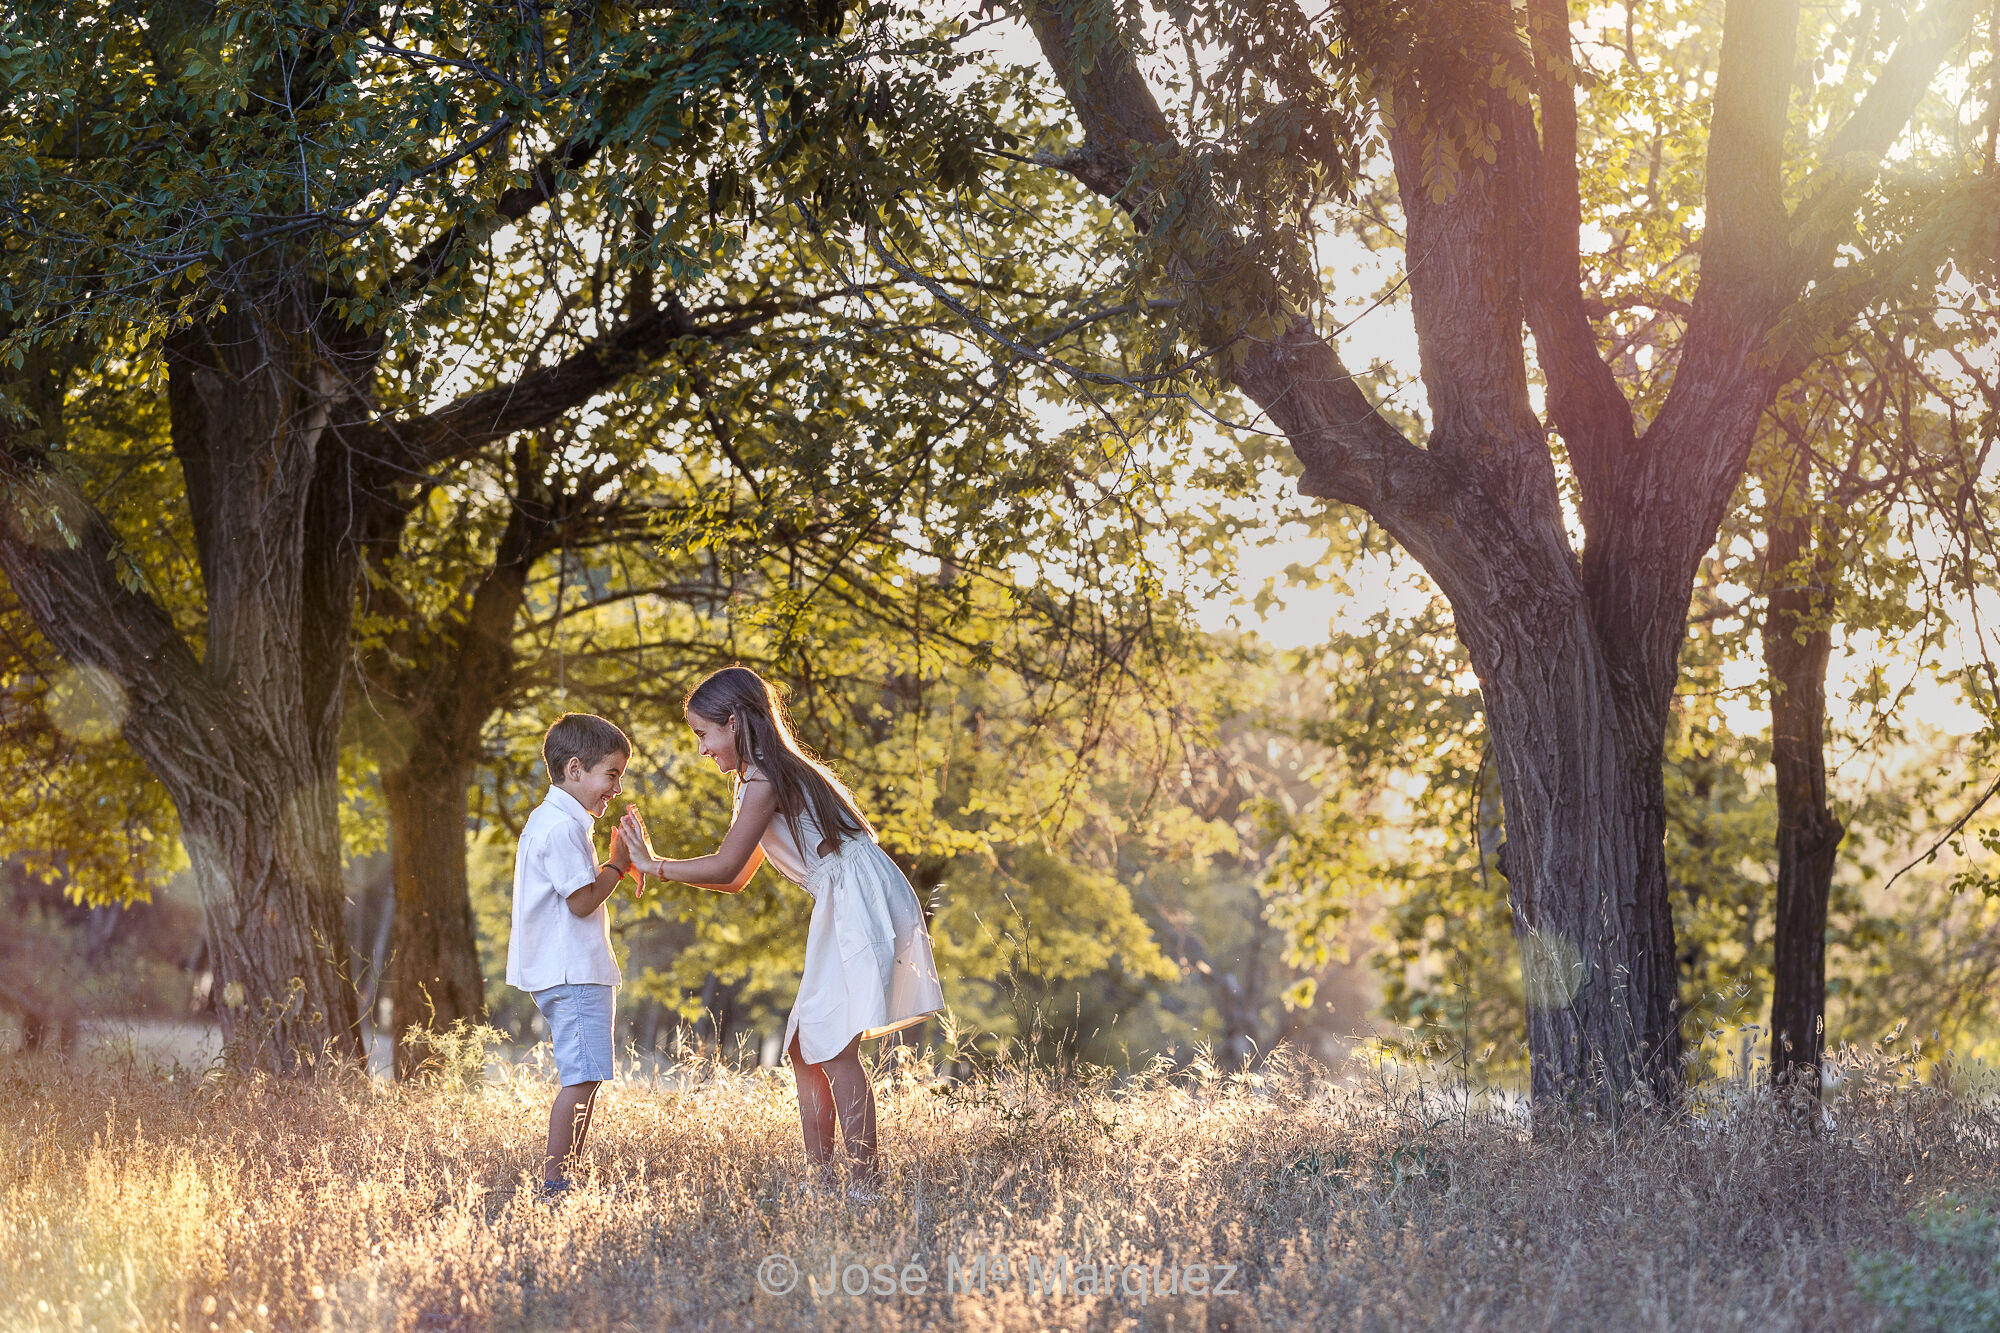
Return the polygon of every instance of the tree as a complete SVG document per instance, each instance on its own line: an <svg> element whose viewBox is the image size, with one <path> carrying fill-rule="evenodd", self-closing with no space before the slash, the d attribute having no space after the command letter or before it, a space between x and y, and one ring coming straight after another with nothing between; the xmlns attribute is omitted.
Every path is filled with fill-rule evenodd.
<svg viewBox="0 0 2000 1333"><path fill-rule="evenodd" d="M11 94L0 127L10 165L4 184L7 407L0 461L10 498L0 563L19 602L62 657L114 680L129 704L122 733L171 794L209 922L229 1030L265 1066L291 1070L360 1053L353 989L344 973L335 797L356 579L368 552L394 543L425 476L495 441L549 424L618 386L680 339L728 326L665 302L640 302L590 329L563 355L474 367L472 391L445 396L424 328L476 308L482 246L502 227L544 218L558 201L617 214L640 192L665 201L659 226L619 260L683 277L730 257L719 215L745 188L733 165L746 109L791 183L833 223L868 190L868 171L835 168L866 124L921 125L922 151L887 154L897 164L958 150L957 117L927 98L924 75L905 70L891 99L870 100L867 30L842 37L843 13L743 6L487 10L183 3L130 13L112 4L10 9L0 75ZM117 525L70 480L64 417L85 385L133 367L162 373L202 583L199 628L177 625ZM616 170L601 169L610 142L627 145Z"/></svg>
<svg viewBox="0 0 2000 1333"><path fill-rule="evenodd" d="M371 571L356 676L350 715L377 768L391 853L394 911L384 995L394 1016L397 1070L404 1073L412 1056L399 1037L410 1025L448 1029L456 1020L483 1021L485 1001L466 875L467 801L485 749L485 729L494 713L518 700L533 666L517 660L518 627L537 567L552 555L635 538L645 519L622 495L605 494L612 479L606 468L567 477L548 433L518 435L511 443L497 533L485 507L432 494L421 496L427 552L407 538L399 551Z"/></svg>
<svg viewBox="0 0 2000 1333"><path fill-rule="evenodd" d="M1996 567L1986 463L1994 442L1990 373L1961 348L1968 332L1993 328L1977 296L1970 302L1948 298L1929 316L1875 318L1839 357L1815 366L1774 405L1754 473L1765 494L1762 644L1771 697L1772 755L1778 811L1770 1064L1775 1079L1803 1079L1817 1089L1825 1038L1827 915L1844 824L1834 813L1827 791L1827 673L1836 631L1898 634L1912 670L1935 670L1941 661L1973 666L1991 652L1975 608L1960 606ZM1869 725L1885 732L1909 691L1874 690ZM1949 631L1961 611L1969 623L1957 636Z"/></svg>
<svg viewBox="0 0 2000 1333"><path fill-rule="evenodd" d="M1704 173L1694 198L1656 180L1648 206L1680 217L1700 208L1698 279L1670 359L1671 381L1643 417L1615 374L1620 320L1599 301L1584 251L1583 158L1629 151L1633 137L1612 111L1579 118L1579 90L1596 76L1577 58L1571 12L1560 2L1341 5L1316 22L1289 6L1188 5L1161 12L1165 32L1191 54L1175 64L1143 42L1144 9L1081 1L1021 7L1065 99L1073 141L1034 160L1114 202L1129 225L1132 282L1177 300L1177 338L1144 368L1155 375L1193 351L1261 410L1298 457L1304 493L1357 507L1412 553L1444 593L1480 684L1508 830L1502 857L1534 1003L1528 1016L1534 1098L1613 1114L1626 1092L1670 1099L1679 1084L1681 1047L1665 845L1664 748L1693 581L1742 479L1759 417L1803 365L1811 339L1840 330L1883 289L1882 274L1840 267L1843 241L1933 75L1971 30L1976 4L1937 0L1909 19L1888 54L1864 44L1847 67L1831 116L1793 127L1799 6L1735 0L1721 14ZM1303 240L1320 202L1378 170L1392 173L1407 233L1407 278L1422 357L1431 433L1421 446L1393 425L1308 312L1319 291ZM1989 187L1959 153L1928 205L1957 219L1939 235L1985 234L1974 200ZM1528 337L1546 393L1547 427L1530 391ZM1582 549L1571 540L1564 488L1573 487ZM1911 262L1934 276L1946 253L1936 247ZM1975 245L1952 252L1964 264L1990 262ZM1692 265L1692 248L1659 266ZM1177 94L1169 116L1155 88Z"/></svg>

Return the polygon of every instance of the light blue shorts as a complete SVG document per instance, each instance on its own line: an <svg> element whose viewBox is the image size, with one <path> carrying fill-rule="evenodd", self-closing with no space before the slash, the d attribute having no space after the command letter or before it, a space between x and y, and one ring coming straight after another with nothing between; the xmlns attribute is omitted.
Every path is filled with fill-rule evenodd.
<svg viewBox="0 0 2000 1333"><path fill-rule="evenodd" d="M555 1061L562 1086L605 1081L613 1078L615 986L584 983L565 983L530 993L547 1022Z"/></svg>

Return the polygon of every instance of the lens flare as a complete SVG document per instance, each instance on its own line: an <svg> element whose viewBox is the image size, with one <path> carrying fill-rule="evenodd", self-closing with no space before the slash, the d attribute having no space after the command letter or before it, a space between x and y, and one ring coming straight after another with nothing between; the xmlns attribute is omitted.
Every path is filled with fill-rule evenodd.
<svg viewBox="0 0 2000 1333"><path fill-rule="evenodd" d="M50 721L67 736L79 742L93 743L111 739L118 734L128 714L127 696L122 686L108 671L89 666L63 668L52 679L45 704Z"/></svg>

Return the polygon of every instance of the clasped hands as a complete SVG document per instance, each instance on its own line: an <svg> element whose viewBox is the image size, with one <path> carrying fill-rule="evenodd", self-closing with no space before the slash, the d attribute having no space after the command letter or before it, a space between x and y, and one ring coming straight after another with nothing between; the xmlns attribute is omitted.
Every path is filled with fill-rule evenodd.
<svg viewBox="0 0 2000 1333"><path fill-rule="evenodd" d="M618 827L613 836L622 843L627 852L633 870L639 872L640 892L644 887L644 875L650 873L663 878L664 859L654 849L645 823L635 804L628 804Z"/></svg>

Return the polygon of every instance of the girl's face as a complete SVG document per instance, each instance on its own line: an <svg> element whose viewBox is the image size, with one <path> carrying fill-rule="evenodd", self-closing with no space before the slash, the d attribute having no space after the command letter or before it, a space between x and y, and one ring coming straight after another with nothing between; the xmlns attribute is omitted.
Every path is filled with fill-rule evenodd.
<svg viewBox="0 0 2000 1333"><path fill-rule="evenodd" d="M688 710L685 716L698 741L700 755L712 758L720 772L731 773L740 770L741 762L737 747L737 735L734 717L719 722Z"/></svg>

